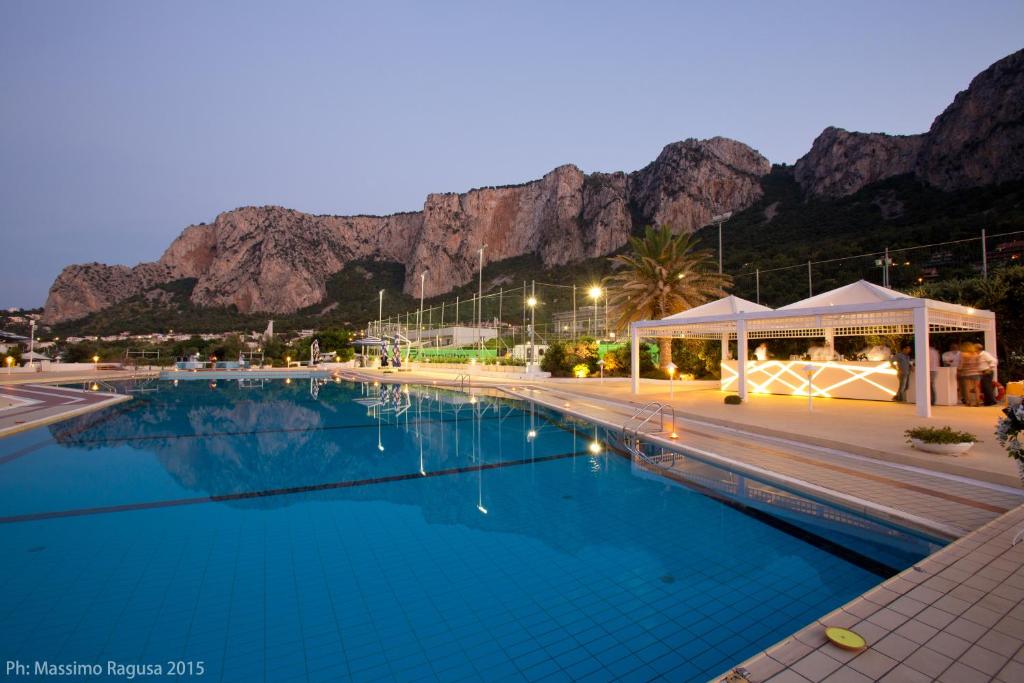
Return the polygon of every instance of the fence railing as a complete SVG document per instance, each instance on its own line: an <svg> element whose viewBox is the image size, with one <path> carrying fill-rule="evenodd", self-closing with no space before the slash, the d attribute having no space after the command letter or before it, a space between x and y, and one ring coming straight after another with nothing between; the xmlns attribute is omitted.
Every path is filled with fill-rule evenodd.
<svg viewBox="0 0 1024 683"><path fill-rule="evenodd" d="M459 349L493 350L500 356L520 351L531 343L531 332L538 347L557 341L589 337L609 342L624 341L625 329L617 329L609 300L615 301L616 292L594 282L571 285L532 281L515 287L500 287L481 296L456 297L370 322L366 331L370 336L404 336L421 348L453 351ZM894 248L880 247L877 251L799 262L780 256L761 264L747 263L731 274L733 294L770 306L777 307L861 279L904 291L932 281L958 277L987 276L1001 267L1024 263L1024 230L988 234L982 229L978 236L929 244Z"/></svg>

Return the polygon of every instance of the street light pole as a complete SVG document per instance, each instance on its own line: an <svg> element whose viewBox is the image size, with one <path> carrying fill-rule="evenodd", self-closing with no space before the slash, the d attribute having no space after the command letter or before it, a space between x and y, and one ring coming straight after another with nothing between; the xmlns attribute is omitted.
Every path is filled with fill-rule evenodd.
<svg viewBox="0 0 1024 683"><path fill-rule="evenodd" d="M382 313L384 289L379 290L379 307L378 328L377 332L379 337L383 337L382 323L383 325Z"/></svg>
<svg viewBox="0 0 1024 683"><path fill-rule="evenodd" d="M727 212L712 217L712 223L717 223L718 227L718 240L719 274L723 274L723 251L722 228L722 224L728 220L731 216L733 212Z"/></svg>
<svg viewBox="0 0 1024 683"><path fill-rule="evenodd" d="M527 301L527 305L529 306L531 313L530 336L530 357L527 369L527 375L532 374L534 365L536 361L535 328L535 309L537 301L532 292L531 295ZM530 290L535 293L535 284Z"/></svg>
<svg viewBox="0 0 1024 683"><path fill-rule="evenodd" d="M425 276L428 271L424 270L421 274L421 288L420 305L417 323L418 330L417 333L417 341L419 342L421 339L423 331L422 321L422 317L424 301L424 294Z"/></svg>
<svg viewBox="0 0 1024 683"><path fill-rule="evenodd" d="M35 359L34 358L34 336L36 327L36 323L33 318L30 322L30 341L29 362L34 366Z"/></svg>
<svg viewBox="0 0 1024 683"><path fill-rule="evenodd" d="M484 249L488 246L484 244L479 249L478 297L477 306L478 307L477 324L478 357L482 362L482 333L481 329L482 321L482 274Z"/></svg>
<svg viewBox="0 0 1024 683"><path fill-rule="evenodd" d="M599 301L602 294L601 288L597 286L594 286L589 289L589 294L593 301L594 313L594 328L593 332L596 340L598 337L598 321Z"/></svg>

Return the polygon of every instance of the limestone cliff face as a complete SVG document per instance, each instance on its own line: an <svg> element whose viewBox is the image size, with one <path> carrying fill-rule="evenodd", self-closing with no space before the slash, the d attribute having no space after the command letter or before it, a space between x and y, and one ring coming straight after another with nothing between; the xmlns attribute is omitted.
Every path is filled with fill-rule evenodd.
<svg viewBox="0 0 1024 683"><path fill-rule="evenodd" d="M189 227L168 249L158 262L184 277L196 277L198 281L192 293L193 302L200 305L236 305L240 311L291 312L320 301L324 297L326 279L352 260L371 258L402 261L408 256L407 246L419 230L421 222L418 214L401 214L385 217L358 216L354 217L318 216L278 207L247 207L222 214L212 224Z"/></svg>
<svg viewBox="0 0 1024 683"><path fill-rule="evenodd" d="M489 262L529 253L539 253L547 264L564 263L585 257L577 218L582 212L584 175L576 166L567 165L555 169L539 180L515 187L478 189L462 194L433 194L428 196L423 209L423 226L407 264L406 290L418 292L420 273L426 269L429 273L424 280L426 295L431 296L448 291L452 286L469 281L477 268L480 246L486 245L485 256Z"/></svg>
<svg viewBox="0 0 1024 683"><path fill-rule="evenodd" d="M957 94L952 104L933 122L917 166L917 174L929 184L947 190L1005 182L1024 178L1024 49L995 63L973 79L968 89Z"/></svg>
<svg viewBox="0 0 1024 683"><path fill-rule="evenodd" d="M690 231L708 223L714 214L746 208L759 199L762 193L760 179L770 171L770 162L750 147L730 139L718 137L707 140L688 140L667 146L653 163L629 177L629 195L642 214L646 222L671 225L677 230Z"/></svg>
<svg viewBox="0 0 1024 683"><path fill-rule="evenodd" d="M925 135L898 136L876 133L849 132L840 128L828 127L816 138L809 152L797 162L794 168L795 179L806 190L814 194L835 197L850 195L867 185L894 176L913 172L925 139Z"/></svg>
<svg viewBox="0 0 1024 683"><path fill-rule="evenodd" d="M1005 182L1024 178L1024 49L997 62L974 78L967 89L957 94L952 104L935 119L927 133L909 136L895 136L877 133L855 133L828 127L815 141L811 149L795 166L795 177L805 191L812 195L838 197L852 194L869 184L895 175L913 173L922 181L943 190L953 190Z"/></svg>
<svg viewBox="0 0 1024 683"><path fill-rule="evenodd" d="M624 245L634 227L631 206L638 207L645 222L665 222L687 232L701 226L716 212L746 208L761 196L759 178L770 171L770 162L748 146L722 137L704 141L689 140L667 146L655 162L635 173L586 173L572 165L560 166L538 180L515 186L428 195L422 211L386 216L317 216L279 207L246 207L220 214L213 223L187 227L157 262L128 267L94 264L66 268L53 284L44 311L44 321L52 323L84 316L176 278L197 278L191 301L201 306L236 305L240 311L291 312L323 300L327 278L351 261L369 259L399 262L406 266L405 291L419 295L420 273L427 271L424 281L426 296L441 294L472 279L482 244L488 262L535 253L550 267L606 254Z"/></svg>
<svg viewBox="0 0 1024 683"><path fill-rule="evenodd" d="M78 318L113 305L125 299L142 293L152 287L178 278L173 269L154 263L141 264L133 268L121 265L111 266L95 263L66 266L51 287L44 308L43 322L54 322Z"/></svg>

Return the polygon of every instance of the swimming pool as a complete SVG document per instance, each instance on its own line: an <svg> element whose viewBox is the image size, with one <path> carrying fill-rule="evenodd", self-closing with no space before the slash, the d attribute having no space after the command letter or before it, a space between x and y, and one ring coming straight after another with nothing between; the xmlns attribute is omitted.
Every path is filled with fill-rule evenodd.
<svg viewBox="0 0 1024 683"><path fill-rule="evenodd" d="M317 379L157 383L128 403L0 440L0 641L5 661L63 663L157 665L212 680L650 680L704 680L764 648L900 570L936 547L934 543L694 461L680 485L638 466L614 451L602 429L515 401L419 387L329 383Z"/></svg>

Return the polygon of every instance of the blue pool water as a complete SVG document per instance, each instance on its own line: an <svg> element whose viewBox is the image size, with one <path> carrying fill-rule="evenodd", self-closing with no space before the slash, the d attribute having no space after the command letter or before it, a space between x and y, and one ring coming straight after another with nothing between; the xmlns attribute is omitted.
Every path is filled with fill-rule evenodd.
<svg viewBox="0 0 1024 683"><path fill-rule="evenodd" d="M931 543L694 462L683 486L644 471L607 447L607 436L595 427L505 399L468 396L434 389L273 381L248 383L164 382L113 408L0 440L0 658L30 663L145 664L195 668L202 661L202 680L675 680L704 680L764 648L907 566L935 547Z"/></svg>

